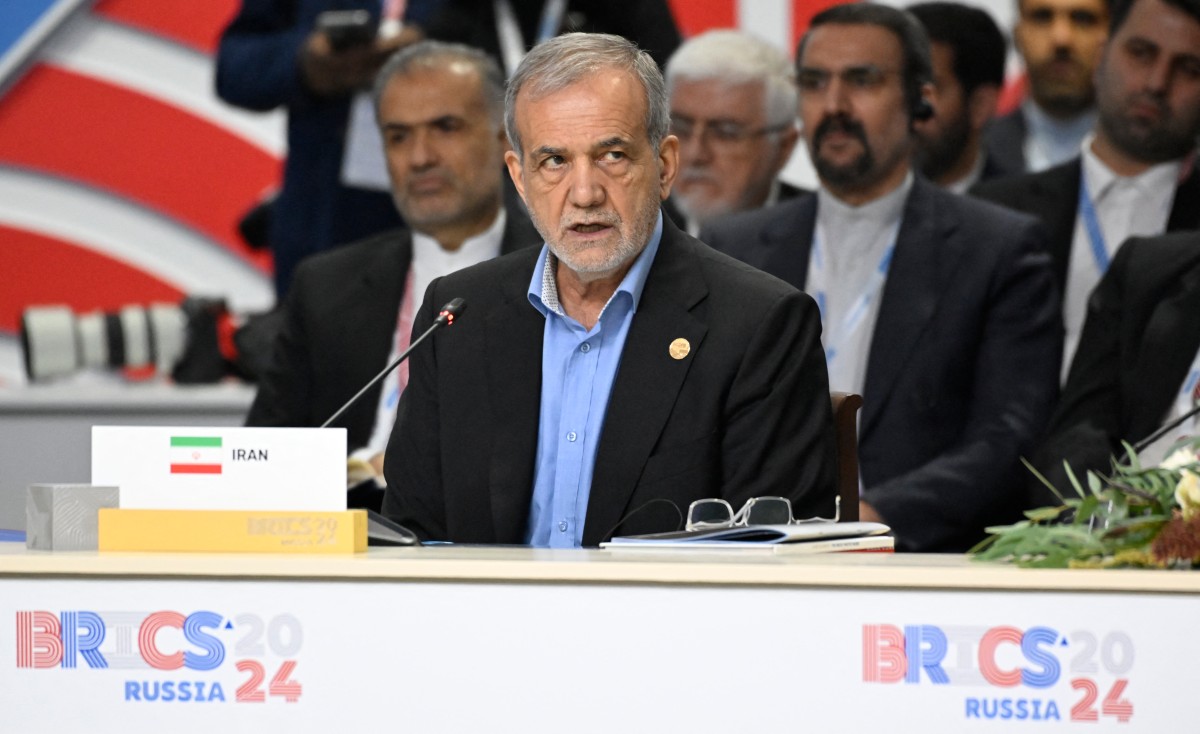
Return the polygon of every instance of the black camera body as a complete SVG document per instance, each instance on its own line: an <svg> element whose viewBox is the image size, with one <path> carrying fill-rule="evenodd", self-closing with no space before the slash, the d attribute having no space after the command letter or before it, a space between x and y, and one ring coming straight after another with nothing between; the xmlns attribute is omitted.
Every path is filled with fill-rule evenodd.
<svg viewBox="0 0 1200 734"><path fill-rule="evenodd" d="M316 21L316 28L328 38L331 48L338 53L352 47L371 43L377 34L377 21L367 10L359 10L340 10L326 11L319 14Z"/></svg>

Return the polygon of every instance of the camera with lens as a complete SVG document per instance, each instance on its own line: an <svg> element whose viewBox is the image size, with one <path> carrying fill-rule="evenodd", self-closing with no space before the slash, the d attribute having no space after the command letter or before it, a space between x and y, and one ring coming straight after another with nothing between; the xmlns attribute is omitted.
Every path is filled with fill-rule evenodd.
<svg viewBox="0 0 1200 734"><path fill-rule="evenodd" d="M38 306L25 309L21 321L21 340L27 375L32 382L44 382L90 369L136 372L149 370L160 376L169 376L177 383L189 384L217 382L229 376L253 380L264 352L263 322L248 330L249 320L232 315L223 299L189 297L177 304L127 305L113 312L77 313L65 306Z"/></svg>

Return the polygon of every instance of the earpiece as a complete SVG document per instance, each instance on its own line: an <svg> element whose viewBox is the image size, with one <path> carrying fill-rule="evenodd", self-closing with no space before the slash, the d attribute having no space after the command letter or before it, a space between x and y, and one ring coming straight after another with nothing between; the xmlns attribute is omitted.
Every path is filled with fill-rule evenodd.
<svg viewBox="0 0 1200 734"><path fill-rule="evenodd" d="M935 111L931 103L924 96L920 96L912 106L911 111L911 118L915 121L923 121L934 117Z"/></svg>

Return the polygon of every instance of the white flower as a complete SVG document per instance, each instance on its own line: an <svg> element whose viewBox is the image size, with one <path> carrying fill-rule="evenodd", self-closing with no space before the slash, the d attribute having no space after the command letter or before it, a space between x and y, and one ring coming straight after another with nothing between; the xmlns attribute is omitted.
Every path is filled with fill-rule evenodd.
<svg viewBox="0 0 1200 734"><path fill-rule="evenodd" d="M1191 466L1197 463L1197 455L1191 447L1181 447L1164 459L1160 465L1160 469L1172 470L1176 470Z"/></svg>
<svg viewBox="0 0 1200 734"><path fill-rule="evenodd" d="M1181 508L1184 520L1189 520L1200 511L1200 476L1186 469L1181 471L1181 477L1175 491L1175 497Z"/></svg>

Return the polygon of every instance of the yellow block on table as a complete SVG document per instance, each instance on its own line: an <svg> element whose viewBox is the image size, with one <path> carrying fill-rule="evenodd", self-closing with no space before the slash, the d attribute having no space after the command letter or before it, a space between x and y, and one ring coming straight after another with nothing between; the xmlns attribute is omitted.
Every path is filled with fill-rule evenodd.
<svg viewBox="0 0 1200 734"><path fill-rule="evenodd" d="M367 548L367 513L362 510L320 512L300 511L189 510L121 509L110 508L99 510L99 551L210 552L244 552L329 554L365 552Z"/></svg>

